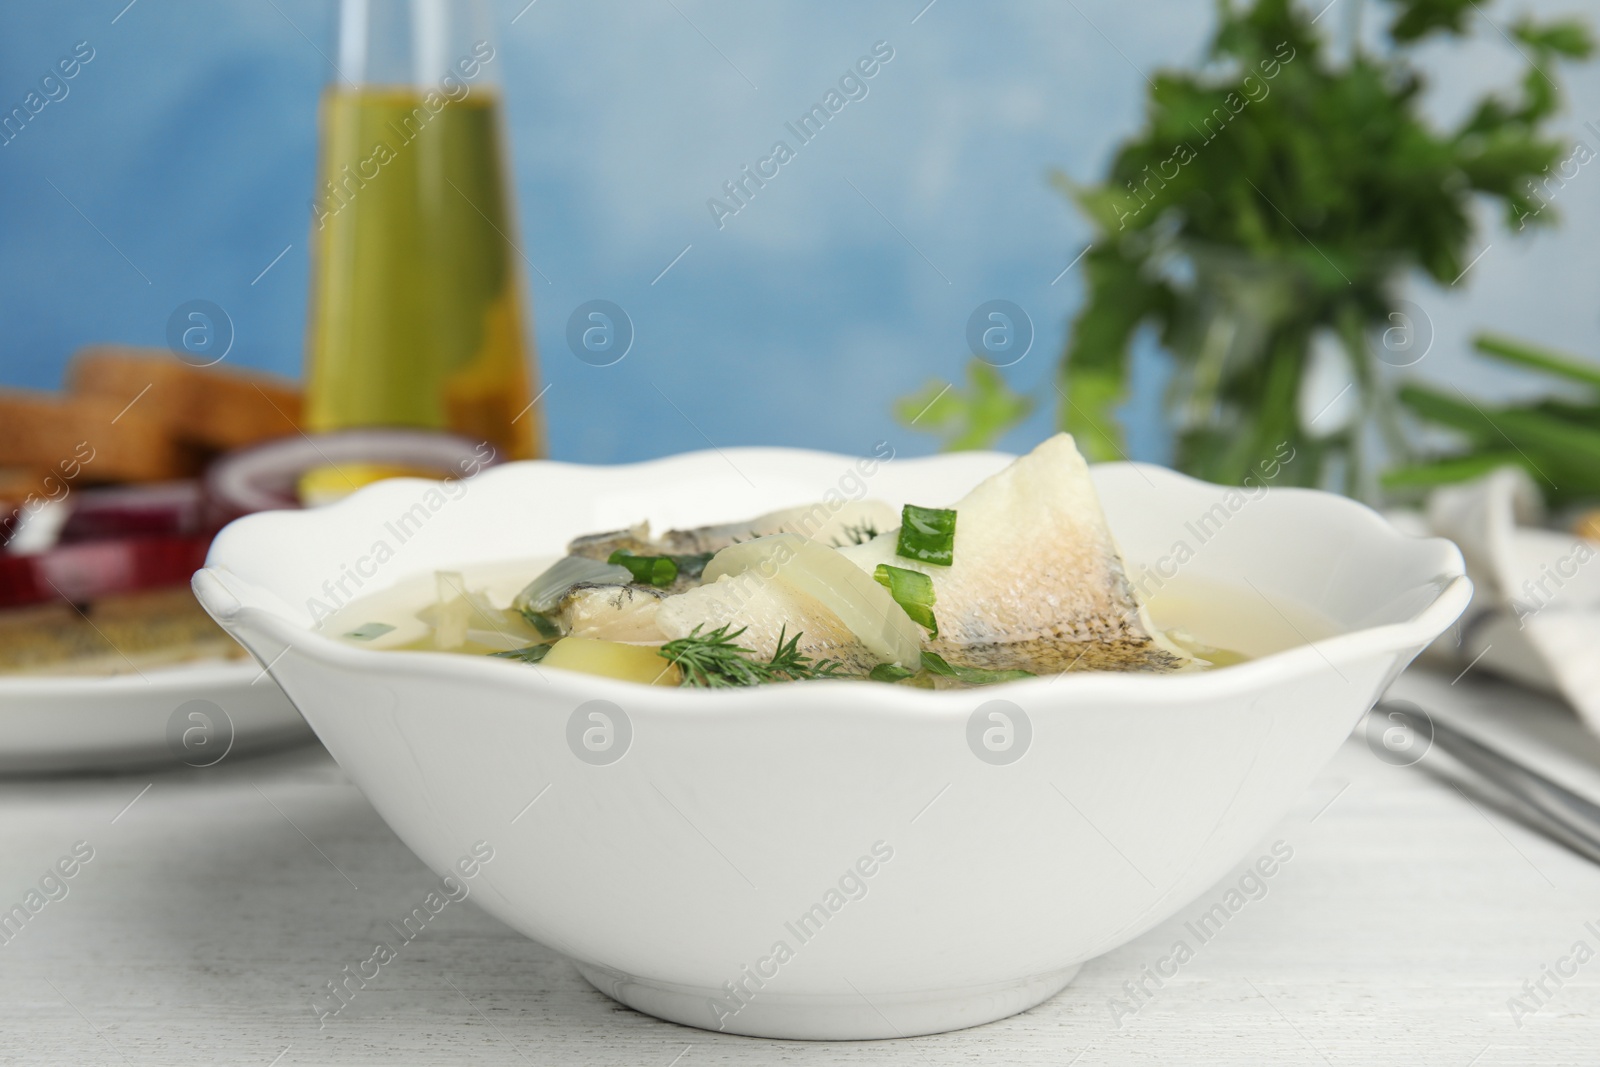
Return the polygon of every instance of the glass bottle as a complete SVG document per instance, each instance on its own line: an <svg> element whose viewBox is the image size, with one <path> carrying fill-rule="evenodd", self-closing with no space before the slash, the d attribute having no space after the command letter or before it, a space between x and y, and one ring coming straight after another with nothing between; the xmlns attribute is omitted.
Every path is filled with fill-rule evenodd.
<svg viewBox="0 0 1600 1067"><path fill-rule="evenodd" d="M341 0L336 81L325 90L321 108L321 161L312 212L312 280L307 352L306 428L315 432L378 426L446 430L492 444L501 458L529 458L543 453L542 420L532 406L534 369L502 122L498 70L501 63L481 0ZM343 483L353 475L346 464L341 471L312 474ZM370 480L389 472L371 468L353 480Z"/></svg>

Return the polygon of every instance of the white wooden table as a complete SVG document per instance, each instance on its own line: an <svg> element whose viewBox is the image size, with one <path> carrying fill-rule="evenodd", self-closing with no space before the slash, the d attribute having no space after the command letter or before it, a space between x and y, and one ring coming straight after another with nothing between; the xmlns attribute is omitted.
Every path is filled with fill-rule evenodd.
<svg viewBox="0 0 1600 1067"><path fill-rule="evenodd" d="M895 1042L813 1044L763 1041L686 1029L635 1013L592 991L563 959L466 904L451 904L339 1015L320 1027L310 1003L430 889L434 881L318 748L158 775L0 782L0 910L18 902L80 840L94 853L0 952L0 1062L11 1064L575 1064L695 1067L714 1064L1242 1064L1415 1065L1600 1064L1600 957L1533 1001L1523 989L1583 942L1600 953L1600 870L1420 772L1383 764L1355 737L1248 859L1283 840L1294 856L1220 932L1201 945L1185 925L1222 898L1232 877L1140 939L1088 965L1064 994L1021 1016L960 1033ZM1600 745L1562 708L1496 682L1410 673L1393 693L1499 735L1515 720L1515 746L1574 785L1600 797ZM1158 988L1145 973L1182 938L1195 955ZM1539 1010L1514 1014L1511 997Z"/></svg>

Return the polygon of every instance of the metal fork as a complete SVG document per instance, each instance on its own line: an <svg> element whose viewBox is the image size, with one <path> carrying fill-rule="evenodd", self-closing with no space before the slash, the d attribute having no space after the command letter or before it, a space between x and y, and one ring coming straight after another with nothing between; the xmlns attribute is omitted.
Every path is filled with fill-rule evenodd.
<svg viewBox="0 0 1600 1067"><path fill-rule="evenodd" d="M1380 702L1374 710L1393 720L1401 721L1417 735L1432 735L1432 747L1419 763L1432 773L1448 778L1439 766L1428 766L1434 751L1442 752L1471 774L1475 786L1506 813L1595 863L1600 863L1600 806L1456 727L1432 718L1425 721L1404 705Z"/></svg>

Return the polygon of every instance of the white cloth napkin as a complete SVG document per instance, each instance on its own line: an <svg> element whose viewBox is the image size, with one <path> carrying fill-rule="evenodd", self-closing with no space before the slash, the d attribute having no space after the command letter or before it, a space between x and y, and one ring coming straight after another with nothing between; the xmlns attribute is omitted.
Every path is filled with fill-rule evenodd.
<svg viewBox="0 0 1600 1067"><path fill-rule="evenodd" d="M1449 663L1457 671L1486 669L1522 683L1558 694L1573 706L1593 731L1600 732L1600 544L1537 524L1544 518L1540 494L1526 471L1508 466L1474 481L1435 490L1423 512L1392 512L1389 517L1408 533L1448 537L1460 547L1476 594L1460 621L1423 654L1434 663Z"/></svg>

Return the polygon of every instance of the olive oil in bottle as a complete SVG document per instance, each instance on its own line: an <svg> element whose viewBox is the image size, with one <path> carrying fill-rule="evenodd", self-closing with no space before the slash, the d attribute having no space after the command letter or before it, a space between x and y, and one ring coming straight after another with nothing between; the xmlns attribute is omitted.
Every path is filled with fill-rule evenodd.
<svg viewBox="0 0 1600 1067"><path fill-rule="evenodd" d="M306 428L317 432L368 426L440 429L492 444L502 458L528 458L542 453L542 421L532 405L534 367L523 303L524 282L502 137L501 98L490 72L496 51L484 35L470 41L460 14L478 6L469 0L346 0L341 31L341 80L325 91L321 114L322 153L312 221L313 272L307 358ZM341 464L339 471L314 472L301 487L309 495L386 475L394 471Z"/></svg>

